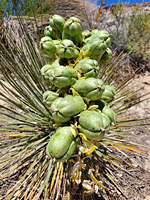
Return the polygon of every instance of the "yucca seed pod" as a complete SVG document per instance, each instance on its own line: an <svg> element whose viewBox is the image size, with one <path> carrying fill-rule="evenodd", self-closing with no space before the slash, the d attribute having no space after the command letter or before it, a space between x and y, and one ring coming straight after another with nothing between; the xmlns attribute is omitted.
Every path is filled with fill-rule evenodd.
<svg viewBox="0 0 150 200"><path fill-rule="evenodd" d="M105 119L105 115L103 118L103 116L100 112L96 111L87 110L82 112L81 111L79 118L79 126L78 124L79 131L83 133L88 139L93 140L102 139L102 138L104 135L105 129L109 127L107 126L111 123L108 124L109 121L110 123L109 117L107 121L107 119Z"/></svg>
<svg viewBox="0 0 150 200"><path fill-rule="evenodd" d="M59 98L59 94L56 92L54 92L49 90L45 92L44 91L43 98L44 103L45 103L49 106L52 104L55 99Z"/></svg>
<svg viewBox="0 0 150 200"><path fill-rule="evenodd" d="M102 80L95 78L88 78L86 79L81 79L76 81L76 83L72 86L74 90L85 97L89 98L90 100L95 101L99 99L100 99L101 96L104 90L104 84Z"/></svg>
<svg viewBox="0 0 150 200"><path fill-rule="evenodd" d="M59 98L54 101L51 106L51 109L52 115L55 121L58 122L64 123L65 122L70 121L71 117L83 111L86 105L85 104L82 98L83 97L77 96L68 95L63 98Z"/></svg>
<svg viewBox="0 0 150 200"><path fill-rule="evenodd" d="M102 113L108 116L111 121L111 122L115 121L116 117L116 113L109 107L105 105L103 109L102 108Z"/></svg>
<svg viewBox="0 0 150 200"><path fill-rule="evenodd" d="M84 128L89 130L92 131L100 131L103 126L102 115L102 114L97 111L91 110L87 110L82 112L81 112L78 120L80 125Z"/></svg>
<svg viewBox="0 0 150 200"><path fill-rule="evenodd" d="M53 118L55 121L55 122L64 123L70 121L72 116L66 116L61 113L61 105L64 105L66 102L63 101L63 97L62 99L61 97L57 99L52 103L51 107L51 111Z"/></svg>
<svg viewBox="0 0 150 200"><path fill-rule="evenodd" d="M48 64L44 65L41 69L41 73L43 77L44 81L49 82L49 74L51 70L52 69L57 66L61 66L60 65L58 60L55 60L52 64Z"/></svg>
<svg viewBox="0 0 150 200"><path fill-rule="evenodd" d="M99 62L99 64L107 64L111 61L112 57L112 53L111 49L107 48L105 52L102 56Z"/></svg>
<svg viewBox="0 0 150 200"><path fill-rule="evenodd" d="M98 61L99 62L102 56L105 52L107 48L107 46L105 42L101 42L101 39L97 40L99 39L95 40L91 43L90 48L91 46L90 50L90 54L89 54L91 59L94 59Z"/></svg>
<svg viewBox="0 0 150 200"><path fill-rule="evenodd" d="M60 88L66 88L72 86L76 81L78 77L77 73L76 69L75 71L72 67L66 66L64 66L60 65L62 66L57 66L51 70L50 69L49 76L49 81L57 87Z"/></svg>
<svg viewBox="0 0 150 200"><path fill-rule="evenodd" d="M77 17L73 17L69 18L65 23L64 26L63 35L63 39L68 39L72 40L78 47L81 44L82 40L82 25L80 19L76 18Z"/></svg>
<svg viewBox="0 0 150 200"><path fill-rule="evenodd" d="M67 59L74 59L78 57L79 56L79 52L74 44L71 40L65 39L66 40L62 40L62 41L58 47L57 51L57 55L62 59L66 58Z"/></svg>
<svg viewBox="0 0 150 200"><path fill-rule="evenodd" d="M76 69L78 71L80 70L81 71L81 75L87 78L92 77L96 77L98 76L99 66L97 61L96 60L88 59L82 59L84 60L80 60L77 64L74 69Z"/></svg>
<svg viewBox="0 0 150 200"><path fill-rule="evenodd" d="M87 139L91 140L95 140L99 141L100 140L104 137L105 133L104 131L91 131L82 127L83 126L79 125L78 126L79 131L85 135Z"/></svg>
<svg viewBox="0 0 150 200"><path fill-rule="evenodd" d="M91 36L94 40L94 38L98 38L104 40L105 41L109 38L110 34L105 30L101 30L96 29L92 30L91 35Z"/></svg>
<svg viewBox="0 0 150 200"><path fill-rule="evenodd" d="M44 65L41 69L41 71L44 81L49 82L49 74L50 70L54 68L54 66L49 64Z"/></svg>
<svg viewBox="0 0 150 200"><path fill-rule="evenodd" d="M44 32L44 36L46 36L50 37L54 40L57 39L56 33L55 32L50 25L48 26L46 26Z"/></svg>
<svg viewBox="0 0 150 200"><path fill-rule="evenodd" d="M115 95L115 90L113 86L109 85L105 85L105 87L104 91L101 96L101 100L103 100L108 103L109 102L113 100Z"/></svg>
<svg viewBox="0 0 150 200"><path fill-rule="evenodd" d="M76 81L76 82L72 87L73 89L81 95L82 95L82 94L87 92L87 87L85 79L80 79Z"/></svg>
<svg viewBox="0 0 150 200"><path fill-rule="evenodd" d="M47 71L53 68L54 68L54 66L50 64L48 64L44 65L41 69L41 73L43 77Z"/></svg>
<svg viewBox="0 0 150 200"><path fill-rule="evenodd" d="M76 148L77 144L80 140L80 139L77 135L77 137L73 139L70 145L68 150L65 154L65 155L57 159L57 161L62 162L63 162L69 159L73 154Z"/></svg>
<svg viewBox="0 0 150 200"><path fill-rule="evenodd" d="M107 31L103 30L100 30L96 29L91 32L91 36L84 40L84 45L92 42L95 40L99 39L106 42L107 46L111 45L110 44L110 40L109 33Z"/></svg>
<svg viewBox="0 0 150 200"><path fill-rule="evenodd" d="M84 41L83 47L84 46L91 43L95 40L99 39L96 34L92 36L91 34L91 36L86 38Z"/></svg>
<svg viewBox="0 0 150 200"><path fill-rule="evenodd" d="M90 43L89 47L83 54L83 58L88 57L91 59L97 60L99 62L102 56L105 52L107 48L107 46L105 42L104 42L100 39L96 39L94 40Z"/></svg>
<svg viewBox="0 0 150 200"><path fill-rule="evenodd" d="M56 14L54 15L51 17L50 17L49 21L50 25L52 28L53 29L56 31L56 34L59 39L62 39L62 33L64 28L64 24L65 22L64 18Z"/></svg>
<svg viewBox="0 0 150 200"><path fill-rule="evenodd" d="M46 151L48 155L52 158L57 158L55 159L59 158L58 159L65 155L69 149L70 146L74 138L73 134L72 133L72 127L70 126L63 126L65 127L60 127L56 130L56 134L55 132L50 139L50 140L46 148Z"/></svg>
<svg viewBox="0 0 150 200"><path fill-rule="evenodd" d="M71 36L67 33L64 31L63 30L62 39L62 40L69 39L67 40L71 40Z"/></svg>
<svg viewBox="0 0 150 200"><path fill-rule="evenodd" d="M70 17L65 23L64 28L65 32L72 36L76 36L77 34L81 33L82 28L82 24L80 20L81 19L79 19L75 17Z"/></svg>
<svg viewBox="0 0 150 200"><path fill-rule="evenodd" d="M102 114L103 128L105 133L109 131L110 127L111 121L108 116L103 113Z"/></svg>
<svg viewBox="0 0 150 200"><path fill-rule="evenodd" d="M56 67L56 66L60 66L60 62L58 58L57 60L56 60L50 64L53 66ZM56 41L58 40L53 40Z"/></svg>
<svg viewBox="0 0 150 200"><path fill-rule="evenodd" d="M56 51L56 47L53 41L50 37L46 36L42 38L40 42L40 49L43 54L49 57L49 58L54 60L55 58Z"/></svg>
<svg viewBox="0 0 150 200"><path fill-rule="evenodd" d="M50 64L53 66L56 67L60 66L60 62L58 58L57 60L56 60ZM59 40L54 40L54 42L57 41Z"/></svg>
<svg viewBox="0 0 150 200"><path fill-rule="evenodd" d="M111 42L110 35L106 30L100 30L98 35L98 32L97 34L99 39L100 39L104 40L108 48L108 46L109 46ZM94 30L93 29L93 31L94 31Z"/></svg>

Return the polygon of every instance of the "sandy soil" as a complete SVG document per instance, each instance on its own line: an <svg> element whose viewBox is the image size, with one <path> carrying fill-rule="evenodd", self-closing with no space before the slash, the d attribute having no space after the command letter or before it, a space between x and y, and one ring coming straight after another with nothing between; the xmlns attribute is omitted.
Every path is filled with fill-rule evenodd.
<svg viewBox="0 0 150 200"><path fill-rule="evenodd" d="M139 149L141 149L147 152L148 153L142 156L144 157L138 157L140 156L136 155L129 154L131 158L132 164L135 168L128 168L128 170L129 174L128 174L124 172L119 172L119 174L120 178L118 180L122 179L121 180L120 184L123 189L124 193L128 198L130 200L150 200L150 126L146 126L144 127L138 127L131 129L131 134L127 137L127 141L131 141L135 143L143 145L144 146ZM132 107L128 110L127 115L134 114L136 114L137 119L138 118L148 118L150 119L150 94L147 96L149 99L145 101L140 103L139 104ZM142 94L150 93L150 74L149 72L144 73L146 74L141 74L136 76L134 80L132 81L131 85L143 87ZM113 199L124 199L126 198L122 198L118 197Z"/></svg>

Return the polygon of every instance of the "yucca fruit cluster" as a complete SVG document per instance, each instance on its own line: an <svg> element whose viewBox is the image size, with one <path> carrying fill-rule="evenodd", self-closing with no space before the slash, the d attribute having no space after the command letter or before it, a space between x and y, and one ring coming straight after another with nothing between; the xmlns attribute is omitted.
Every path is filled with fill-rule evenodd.
<svg viewBox="0 0 150 200"><path fill-rule="evenodd" d="M104 84L102 80L98 78L100 66L103 64L107 64L112 58L112 52L109 48L110 42L110 37L108 32L104 30L82 31L82 25L80 20L76 17L72 17L65 21L64 18L58 15L50 16L50 25L45 28L44 34L45 36L41 38L40 47L41 51L47 59L48 63L41 68L41 72L44 80L48 87L48 90L44 92L43 97L44 102L48 107L54 120L53 125L55 129L55 133L51 137L46 149L47 154L52 158L54 158L58 161L66 161L73 155L78 145L78 152L89 154L93 152L97 148L98 144L97 141L100 141L109 130L111 125L116 120L116 113L106 104L114 100L115 91L113 86Z"/></svg>

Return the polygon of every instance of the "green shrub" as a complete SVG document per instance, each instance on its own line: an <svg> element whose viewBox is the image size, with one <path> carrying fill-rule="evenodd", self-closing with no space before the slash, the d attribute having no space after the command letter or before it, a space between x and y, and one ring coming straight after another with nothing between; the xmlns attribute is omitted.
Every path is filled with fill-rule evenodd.
<svg viewBox="0 0 150 200"><path fill-rule="evenodd" d="M126 8L123 4L119 4L113 8L113 12L115 17L115 30L112 31L112 39L113 47L128 53L131 55L132 59L140 61L144 61L149 60L150 52L149 46L150 42L150 16L148 13L141 11L139 7L136 7L132 9L130 14L126 12Z"/></svg>

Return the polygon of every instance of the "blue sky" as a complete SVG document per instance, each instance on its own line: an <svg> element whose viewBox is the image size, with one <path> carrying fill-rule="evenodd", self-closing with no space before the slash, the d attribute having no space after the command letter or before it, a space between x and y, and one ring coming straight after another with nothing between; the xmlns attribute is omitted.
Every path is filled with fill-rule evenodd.
<svg viewBox="0 0 150 200"><path fill-rule="evenodd" d="M150 2L150 0L121 0L123 1L117 0L105 0L104 3L105 1L104 6L107 6L117 4L121 2L123 3L132 4L141 3ZM98 1L94 0L90 0L93 2L97 2L97 4L98 6L101 2L101 0L96 0Z"/></svg>

